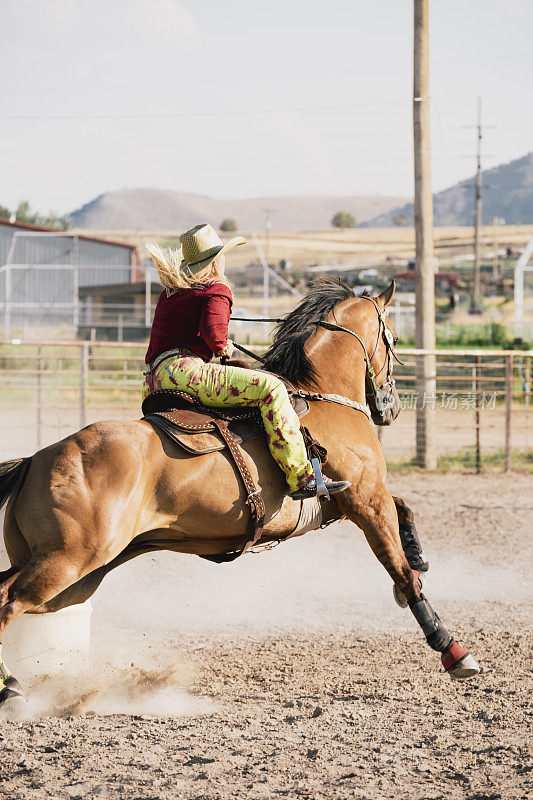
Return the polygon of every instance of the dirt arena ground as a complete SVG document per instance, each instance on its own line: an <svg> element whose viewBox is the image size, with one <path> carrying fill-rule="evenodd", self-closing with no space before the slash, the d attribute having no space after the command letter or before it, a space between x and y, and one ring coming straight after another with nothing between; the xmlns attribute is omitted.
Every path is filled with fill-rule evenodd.
<svg viewBox="0 0 533 800"><path fill-rule="evenodd" d="M528 714L531 698L531 478L523 475L444 475L394 474L389 486L414 508L431 567L427 593L442 617L482 664L484 673L468 683L453 683L440 670L438 656L427 647L410 614L393 605L389 579L370 552L359 530L344 522L257 556L248 556L233 565L216 566L192 557L165 554L140 558L110 575L93 600L93 665L86 675L43 676L30 687L29 720L1 723L0 797L12 800L81 800L86 798L144 800L287 797L374 800L510 800L531 797Z"/></svg>

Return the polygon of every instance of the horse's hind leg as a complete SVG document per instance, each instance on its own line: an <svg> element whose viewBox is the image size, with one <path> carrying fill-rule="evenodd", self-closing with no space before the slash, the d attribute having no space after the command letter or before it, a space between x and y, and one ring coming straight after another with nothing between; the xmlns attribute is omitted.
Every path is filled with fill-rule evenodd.
<svg viewBox="0 0 533 800"><path fill-rule="evenodd" d="M2 647L0 641L0 706L12 697L16 701L22 698L22 692L18 683L2 659ZM0 608L8 602L9 589L20 573L20 567L12 566L7 570L0 572Z"/></svg>
<svg viewBox="0 0 533 800"><path fill-rule="evenodd" d="M8 592L10 587L16 578L20 571L20 567L12 566L8 569L0 572L0 606L6 602L8 597Z"/></svg>
<svg viewBox="0 0 533 800"><path fill-rule="evenodd" d="M23 613L35 610L52 599L82 578L82 572L67 552L58 551L45 556L33 556L29 562L10 576L0 588L5 598L0 607L0 705L7 710L23 697L20 686L3 661L1 655L1 643L6 627Z"/></svg>
<svg viewBox="0 0 533 800"><path fill-rule="evenodd" d="M467 650L454 640L422 592L420 584L409 564L403 550L400 537L398 515L394 500L382 482L374 485L365 497L358 496L357 492L348 490L336 498L339 506L344 514L362 529L373 552L391 576L396 586L406 599L411 611L422 630L430 647L440 653L442 664L453 678L467 678L480 672L480 668Z"/></svg>
<svg viewBox="0 0 533 800"><path fill-rule="evenodd" d="M14 576L7 593L7 599L0 609L0 642L7 626L23 613L31 611L41 606L51 600L82 577L82 572L66 552L59 551L45 556L35 556Z"/></svg>
<svg viewBox="0 0 533 800"><path fill-rule="evenodd" d="M30 613L47 613L56 612L64 608L74 605L80 604L86 601L94 594L109 570L108 566L104 565L88 574L64 590L47 602L32 609Z"/></svg>
<svg viewBox="0 0 533 800"><path fill-rule="evenodd" d="M10 502L6 511L4 523L4 541L7 553L12 565L6 570L0 572L0 612L9 602L10 589L22 570L22 565L30 559L30 552L27 544L16 521L13 508L14 503ZM2 653L1 636L0 639L0 705L4 708L17 705L23 698L20 686L3 660ZM15 701L9 704L9 700Z"/></svg>

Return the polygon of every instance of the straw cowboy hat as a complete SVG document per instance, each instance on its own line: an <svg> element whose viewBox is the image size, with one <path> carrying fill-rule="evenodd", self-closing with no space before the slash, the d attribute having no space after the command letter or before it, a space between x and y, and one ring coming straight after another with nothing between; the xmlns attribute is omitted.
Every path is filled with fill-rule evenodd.
<svg viewBox="0 0 533 800"><path fill-rule="evenodd" d="M183 233L180 238L180 243L182 254L180 269L191 274L195 274L206 268L216 257L221 255L238 245L246 244L246 239L241 236L234 237L224 244L212 226L208 224L200 224Z"/></svg>

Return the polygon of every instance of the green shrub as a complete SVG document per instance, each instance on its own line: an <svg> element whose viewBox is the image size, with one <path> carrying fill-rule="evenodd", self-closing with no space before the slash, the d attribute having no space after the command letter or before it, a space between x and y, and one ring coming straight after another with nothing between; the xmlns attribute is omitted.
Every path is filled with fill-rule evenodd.
<svg viewBox="0 0 533 800"><path fill-rule="evenodd" d="M356 220L354 216L350 213L345 211L339 211L332 217L331 221L331 225L338 228L342 229L349 228L354 228L356 224Z"/></svg>

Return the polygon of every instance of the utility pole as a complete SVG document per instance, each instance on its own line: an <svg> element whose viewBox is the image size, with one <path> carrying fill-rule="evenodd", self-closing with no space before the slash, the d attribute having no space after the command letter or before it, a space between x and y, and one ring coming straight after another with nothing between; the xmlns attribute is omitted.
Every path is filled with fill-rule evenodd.
<svg viewBox="0 0 533 800"><path fill-rule="evenodd" d="M414 207L416 250L415 279L416 315L416 348L426 350L435 351L434 247L433 242L433 202L431 186L431 161L429 95L429 43L428 39L429 17L428 0L414 0L414 55L413 112L415 192ZM426 469L436 469L436 460L434 431L436 392L436 355L423 355L416 358L417 397L416 410L416 459L419 466Z"/></svg>
<svg viewBox="0 0 533 800"><path fill-rule="evenodd" d="M481 118L482 100L480 95L478 101L477 145L477 164L475 186L475 206L474 229L474 261L473 292L471 302L470 314L480 314L482 310L480 283L480 237L481 215L481 203L482 181L481 158L482 128Z"/></svg>
<svg viewBox="0 0 533 800"><path fill-rule="evenodd" d="M499 264L499 228L500 224L504 224L506 220L502 219L501 220L498 216L494 216L492 222L495 229L494 242L493 265L492 276L494 281L498 281L500 277Z"/></svg>
<svg viewBox="0 0 533 800"><path fill-rule="evenodd" d="M260 246L256 235L252 231L251 236L253 241L263 269L263 315L268 318L270 316L269 309L269 298L270 296L269 281L270 274L276 282L282 286L292 294L301 299L302 294L289 283L271 267L269 266L263 251Z"/></svg>
<svg viewBox="0 0 533 800"><path fill-rule="evenodd" d="M270 259L271 255L270 248L270 243L272 224L272 214L275 209L269 208L262 209L265 213L265 257L267 264L270 264Z"/></svg>

